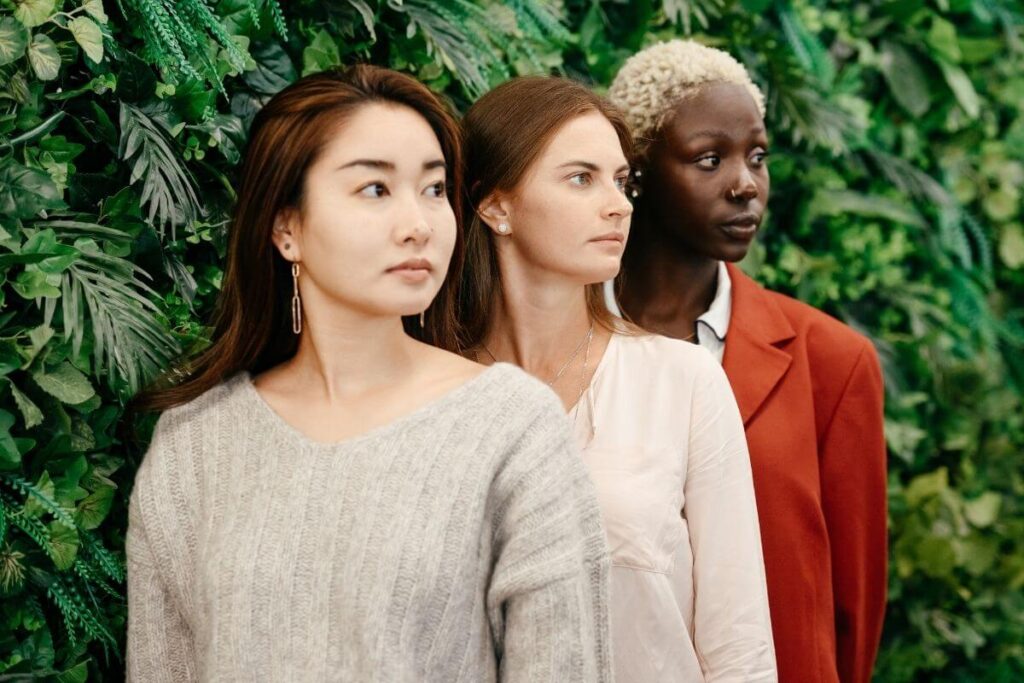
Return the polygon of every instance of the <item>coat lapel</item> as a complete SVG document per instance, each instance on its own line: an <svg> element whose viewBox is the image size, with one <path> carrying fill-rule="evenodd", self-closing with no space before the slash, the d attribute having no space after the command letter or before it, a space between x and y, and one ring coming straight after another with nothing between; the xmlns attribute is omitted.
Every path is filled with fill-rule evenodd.
<svg viewBox="0 0 1024 683"><path fill-rule="evenodd" d="M730 382L746 426L785 374L792 363L792 356L781 345L797 335L778 306L762 288L733 264L727 264L732 284L732 309L725 347L723 365Z"/></svg>

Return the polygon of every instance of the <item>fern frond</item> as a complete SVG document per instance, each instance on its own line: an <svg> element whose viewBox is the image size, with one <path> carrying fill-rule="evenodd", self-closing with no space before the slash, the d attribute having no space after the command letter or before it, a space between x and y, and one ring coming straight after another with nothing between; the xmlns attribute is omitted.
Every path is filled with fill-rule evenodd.
<svg viewBox="0 0 1024 683"><path fill-rule="evenodd" d="M666 18L672 23L681 27L687 36L692 33L694 19L703 28L708 28L711 19L721 16L725 4L725 0L663 0L662 7Z"/></svg>
<svg viewBox="0 0 1024 683"><path fill-rule="evenodd" d="M40 505L66 527L74 529L76 525L71 515L44 491L19 475L11 472L2 472L0 476L0 481L7 485L10 489L35 498Z"/></svg>

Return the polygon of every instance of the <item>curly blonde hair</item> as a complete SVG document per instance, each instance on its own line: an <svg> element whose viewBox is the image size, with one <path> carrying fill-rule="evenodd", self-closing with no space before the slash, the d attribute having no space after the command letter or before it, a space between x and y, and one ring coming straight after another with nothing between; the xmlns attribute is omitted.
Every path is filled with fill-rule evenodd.
<svg viewBox="0 0 1024 683"><path fill-rule="evenodd" d="M707 85L725 83L742 86L750 93L762 117L766 113L763 93L753 82L744 66L725 51L703 45L694 41L676 39L651 45L628 59L616 75L607 96L624 114L641 149L651 142L679 103L697 94Z"/></svg>

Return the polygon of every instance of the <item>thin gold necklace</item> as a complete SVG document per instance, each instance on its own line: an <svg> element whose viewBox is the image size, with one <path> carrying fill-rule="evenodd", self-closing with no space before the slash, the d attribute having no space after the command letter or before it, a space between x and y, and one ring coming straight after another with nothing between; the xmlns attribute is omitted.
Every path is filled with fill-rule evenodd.
<svg viewBox="0 0 1024 683"><path fill-rule="evenodd" d="M585 343L587 344L587 355L589 358L590 342L592 339L594 331L594 326L592 323L588 331L580 341L566 362L561 367L552 379L545 383L550 387L562 377L567 369L579 354ZM500 362L481 340L481 347L495 363ZM586 366L586 358L584 364L584 371Z"/></svg>

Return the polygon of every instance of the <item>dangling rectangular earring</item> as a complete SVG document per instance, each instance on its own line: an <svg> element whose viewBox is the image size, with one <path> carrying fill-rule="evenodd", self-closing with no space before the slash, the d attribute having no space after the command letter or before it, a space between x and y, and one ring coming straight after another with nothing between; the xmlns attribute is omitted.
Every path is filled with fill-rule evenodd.
<svg viewBox="0 0 1024 683"><path fill-rule="evenodd" d="M420 312L419 321L420 329L422 330L424 328L425 324L425 310Z"/></svg>
<svg viewBox="0 0 1024 683"><path fill-rule="evenodd" d="M293 296L291 301L292 325L292 332L297 335L301 333L302 329L302 319L301 304L298 286L299 264L292 262L293 292Z"/></svg>

